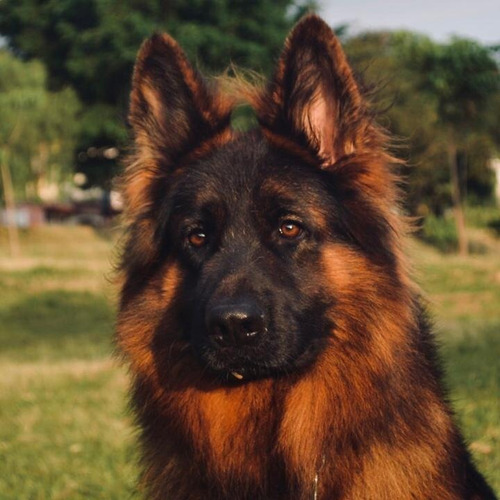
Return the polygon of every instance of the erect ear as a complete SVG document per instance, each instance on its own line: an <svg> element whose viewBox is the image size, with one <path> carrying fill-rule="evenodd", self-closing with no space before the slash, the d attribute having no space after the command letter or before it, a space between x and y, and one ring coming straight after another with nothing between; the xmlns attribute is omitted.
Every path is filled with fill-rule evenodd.
<svg viewBox="0 0 500 500"><path fill-rule="evenodd" d="M322 165L332 164L341 157L354 151L362 141L364 122L363 103L359 89L339 42L331 29L325 22L315 15L309 15L299 22L288 36L274 78L264 93L253 99L259 121L265 132L287 137L305 147L317 157Z"/></svg>
<svg viewBox="0 0 500 500"><path fill-rule="evenodd" d="M225 141L230 135L230 120L233 103L230 99L222 97L214 86L210 87L191 66L179 45L167 34L153 36L144 42L138 54L134 70L130 103L129 121L134 134L135 148L122 181L124 200L129 214L133 217L144 213L154 205L153 193L155 189L163 191L166 185L158 180L165 177L177 167L181 158L194 150L201 151L209 147L212 142Z"/></svg>
<svg viewBox="0 0 500 500"><path fill-rule="evenodd" d="M164 165L171 165L182 155L201 143L222 132L229 127L232 103L221 98L213 88L209 88L198 73L192 68L179 45L167 34L157 34L144 42L139 52L134 69L130 106L129 120L134 132L136 144L142 151L160 159Z"/></svg>

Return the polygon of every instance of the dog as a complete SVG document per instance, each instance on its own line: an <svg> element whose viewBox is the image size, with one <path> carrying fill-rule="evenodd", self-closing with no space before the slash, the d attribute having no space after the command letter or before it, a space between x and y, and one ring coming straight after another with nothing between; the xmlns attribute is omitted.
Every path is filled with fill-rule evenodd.
<svg viewBox="0 0 500 500"><path fill-rule="evenodd" d="M141 433L142 469L141 484L146 496L153 499L290 499L411 500L492 499L496 496L473 464L447 401L431 329L418 289L412 283L403 248L408 225L398 206L400 196L394 159L388 151L388 136L377 124L334 33L318 16L308 15L289 34L272 80L265 87L239 83L224 92L220 84L207 82L193 69L179 45L168 35L155 35L142 45L134 68L129 117L135 143L123 179L127 227L121 265L123 279L115 340L133 376L132 403ZM231 129L231 112L242 98L254 108L259 128L243 133Z"/></svg>

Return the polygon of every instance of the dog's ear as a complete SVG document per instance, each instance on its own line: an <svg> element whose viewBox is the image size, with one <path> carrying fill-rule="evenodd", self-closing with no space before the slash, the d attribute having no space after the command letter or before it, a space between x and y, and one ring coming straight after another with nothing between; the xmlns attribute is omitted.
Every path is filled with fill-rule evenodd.
<svg viewBox="0 0 500 500"><path fill-rule="evenodd" d="M128 211L132 216L144 213L153 206L155 187L164 192L165 184L157 180L167 177L179 164L180 158L194 150L199 151L203 150L203 144L208 147L214 141L224 141L230 134L230 121L233 102L229 98L221 96L214 85L209 86L191 66L179 45L169 35L163 34L154 36L144 42L138 54L134 70L130 103L129 122L132 127L135 144L134 152L128 157L128 167L122 179L122 190Z"/></svg>
<svg viewBox="0 0 500 500"><path fill-rule="evenodd" d="M170 166L183 154L227 128L230 123L231 103L221 98L213 88L209 88L198 73L192 68L179 45L167 34L157 34L144 42L137 57L133 76L129 118L135 137L136 146L160 160L163 165Z"/></svg>
<svg viewBox="0 0 500 500"><path fill-rule="evenodd" d="M363 102L360 92L344 53L338 40L328 25L316 15L309 15L298 23L287 38L276 72L266 91L260 94L254 101L258 118L264 131L288 137L304 146L318 158L323 165L330 165L341 157L354 151L362 139L364 123Z"/></svg>

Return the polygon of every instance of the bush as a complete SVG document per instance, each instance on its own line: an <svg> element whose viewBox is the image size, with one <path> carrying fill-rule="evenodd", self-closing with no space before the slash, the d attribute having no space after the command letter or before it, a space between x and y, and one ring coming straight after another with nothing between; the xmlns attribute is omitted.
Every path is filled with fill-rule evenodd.
<svg viewBox="0 0 500 500"><path fill-rule="evenodd" d="M437 217L433 215L428 215L424 220L419 235L422 240L434 246L443 252L453 252L457 250L458 246L458 241L455 224L453 218Z"/></svg>
<svg viewBox="0 0 500 500"><path fill-rule="evenodd" d="M473 227L491 229L499 234L500 222L500 207L492 205L486 206L482 206L468 206L466 210L466 221L467 225Z"/></svg>

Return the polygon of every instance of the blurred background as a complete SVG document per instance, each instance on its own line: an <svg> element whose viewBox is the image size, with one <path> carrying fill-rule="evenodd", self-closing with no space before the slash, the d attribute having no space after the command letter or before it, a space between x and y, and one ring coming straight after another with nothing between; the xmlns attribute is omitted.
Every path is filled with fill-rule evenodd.
<svg viewBox="0 0 500 500"><path fill-rule="evenodd" d="M411 245L417 280L428 295L448 373L452 401L480 467L500 493L500 73L500 3L490 0L433 2L346 0L316 2L296 0L0 0L0 499L120 499L137 497L134 432L126 401L127 375L111 356L116 292L111 282L113 257L119 238L120 195L113 189L113 180L121 170L129 139L126 117L133 61L143 39L156 31L167 31L179 41L197 67L210 76L223 72L230 63L270 76L288 30L306 11L317 11L335 29L380 118L379 122L393 133L395 154L405 160L405 210L417 219L419 228ZM235 114L234 125L245 130L255 122L247 109Z"/></svg>

